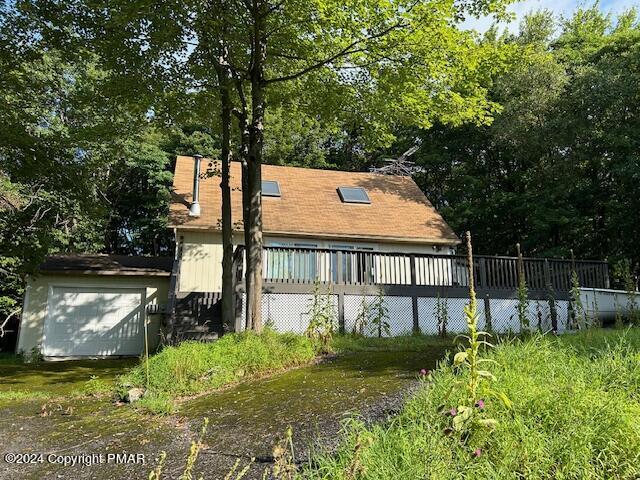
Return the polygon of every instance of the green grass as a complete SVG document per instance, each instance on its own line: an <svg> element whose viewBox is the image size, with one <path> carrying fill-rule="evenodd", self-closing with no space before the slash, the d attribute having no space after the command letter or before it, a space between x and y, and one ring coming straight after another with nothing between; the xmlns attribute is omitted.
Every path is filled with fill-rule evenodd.
<svg viewBox="0 0 640 480"><path fill-rule="evenodd" d="M443 430L451 424L451 417L439 413L442 406L449 408L457 405L461 394L455 383L459 378L444 361L433 374L433 382L425 385L405 406L401 413L387 424L368 427L356 421L346 426L341 446L335 454L316 456L312 467L302 474L307 478L344 479L350 478L387 479L405 478L464 479L631 479L640 477L640 329L625 331L589 331L557 338L536 336L524 340L514 339L502 342L489 354L499 365L490 367L497 379L491 388L505 393L513 402L512 410L491 397L486 397L486 415L499 421L497 428L489 436L478 459L472 455L472 449L454 436L446 436Z"/></svg>
<svg viewBox="0 0 640 480"><path fill-rule="evenodd" d="M0 402L26 401L31 400L42 400L50 398L51 394L44 392L38 391L16 390L5 390L0 392Z"/></svg>
<svg viewBox="0 0 640 480"><path fill-rule="evenodd" d="M95 395L107 391L113 391L114 379L125 372L136 363L137 359L86 360L45 362L36 364L30 363L22 363L19 358L14 356L12 360L5 356L6 361L0 362L0 403L11 398L25 400L32 398L52 398L83 394Z"/></svg>
<svg viewBox="0 0 640 480"><path fill-rule="evenodd" d="M23 357L14 353L0 352L0 365L11 365L22 364L23 362Z"/></svg>
<svg viewBox="0 0 640 480"><path fill-rule="evenodd" d="M167 347L149 359L149 391L157 396L165 395L172 398L191 395L218 388L245 378L249 378L310 362L316 356L312 342L305 337L289 333L281 334L267 329L260 335L250 332L226 335L214 343L184 342L177 346ZM139 365L118 379L118 392L122 395L129 387L146 387L146 366L143 360Z"/></svg>
<svg viewBox="0 0 640 480"><path fill-rule="evenodd" d="M107 395L113 392L113 381L108 381L101 378L99 376L93 375L79 388L75 391L73 393L80 396L88 396L97 397Z"/></svg>
<svg viewBox="0 0 640 480"><path fill-rule="evenodd" d="M166 415L170 415L175 412L175 404L171 396L165 393L150 392L150 393L144 395L139 401L135 402L134 407L144 412L162 416Z"/></svg>
<svg viewBox="0 0 640 480"><path fill-rule="evenodd" d="M423 351L430 348L444 348L452 346L453 338L447 337L443 338L434 336L412 335L393 337L367 337L355 335L339 335L333 338L332 346L337 353L354 352L379 351Z"/></svg>

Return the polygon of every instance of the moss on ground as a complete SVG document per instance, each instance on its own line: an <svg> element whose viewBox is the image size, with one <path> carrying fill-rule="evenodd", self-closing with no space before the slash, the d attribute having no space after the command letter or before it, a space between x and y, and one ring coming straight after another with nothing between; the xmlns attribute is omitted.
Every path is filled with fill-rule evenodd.
<svg viewBox="0 0 640 480"><path fill-rule="evenodd" d="M27 364L16 361L0 363L0 407L4 404L18 400L40 400L48 398L54 398L85 393L89 394L94 393L98 387L104 392L106 386L112 389L116 376L124 374L137 363L137 359L87 360L48 362L33 364Z"/></svg>

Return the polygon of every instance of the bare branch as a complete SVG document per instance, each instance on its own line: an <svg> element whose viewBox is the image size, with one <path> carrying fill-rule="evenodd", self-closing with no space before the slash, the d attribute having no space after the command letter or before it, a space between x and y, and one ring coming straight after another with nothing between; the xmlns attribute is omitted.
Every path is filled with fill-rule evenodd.
<svg viewBox="0 0 640 480"><path fill-rule="evenodd" d="M6 326L11 318L21 311L21 308L18 308L9 313L9 314L5 319L0 325L0 338L4 336L7 331L5 330Z"/></svg>
<svg viewBox="0 0 640 480"><path fill-rule="evenodd" d="M383 37L395 30L407 26L404 22L399 21L381 31L367 37L355 40L344 48L332 55L314 63L299 71L285 76L265 79L266 84L291 80L298 78L312 71L332 63L339 59L355 53L358 53L366 50L366 46L358 46Z"/></svg>

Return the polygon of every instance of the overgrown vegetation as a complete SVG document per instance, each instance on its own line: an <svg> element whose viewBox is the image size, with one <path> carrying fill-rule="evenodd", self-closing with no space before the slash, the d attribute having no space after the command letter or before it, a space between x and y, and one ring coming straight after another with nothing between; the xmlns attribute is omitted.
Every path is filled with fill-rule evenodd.
<svg viewBox="0 0 640 480"><path fill-rule="evenodd" d="M332 350L331 345L334 333L336 321L336 313L332 298L332 294L330 288L323 292L319 279L314 282L314 289L312 299L306 314L309 320L309 323L306 332L307 337L312 340L319 353L331 353Z"/></svg>
<svg viewBox="0 0 640 480"><path fill-rule="evenodd" d="M581 297L580 284L579 279L575 265L575 258L572 249L571 251L571 255L572 263L570 284L571 282L570 293L570 309L568 321L568 325L570 329L577 329L579 330L586 327L587 322L585 309L582 302Z"/></svg>
<svg viewBox="0 0 640 480"><path fill-rule="evenodd" d="M388 310L385 303L384 292L380 287L377 292L373 300L368 300L366 295L363 293L359 308L352 331L353 335L374 335L379 338L391 335L391 328L389 322Z"/></svg>
<svg viewBox="0 0 640 480"><path fill-rule="evenodd" d="M166 347L159 353L149 358L149 390L143 398L150 397L143 406L153 410L167 411L166 397L172 399L177 397L196 394L232 383L241 379L276 371L306 363L314 359L316 354L313 342L305 337L289 333L280 334L268 329L260 334L249 332L226 335L214 343L184 342L177 346ZM119 378L117 384L118 392L122 397L130 387L146 387L145 361L127 373Z"/></svg>
<svg viewBox="0 0 640 480"><path fill-rule="evenodd" d="M372 307L372 315L370 319L372 333L376 334L380 339L383 335L390 336L391 334L391 330L389 320L388 310L385 303L384 295L382 289L379 289L373 302Z"/></svg>
<svg viewBox="0 0 640 480"><path fill-rule="evenodd" d="M528 291L525 274L523 258L521 253L520 244L516 244L517 254L517 269L518 273L517 290L517 297L518 301L517 306L520 332L528 332L530 325L528 314L529 304Z"/></svg>
<svg viewBox="0 0 640 480"><path fill-rule="evenodd" d="M627 309L630 322L636 326L640 326L640 311L637 299L638 293L636 280L632 274L631 265L629 261L625 259L618 262L614 265L613 274L614 280L625 290L627 297Z"/></svg>
<svg viewBox="0 0 640 480"><path fill-rule="evenodd" d="M51 397L51 394L45 392L26 390L9 390L7 391L0 391L0 402L5 401L17 401L43 399L47 399Z"/></svg>
<svg viewBox="0 0 640 480"><path fill-rule="evenodd" d="M107 381L101 378L96 375L92 375L89 380L87 380L78 392L81 395L93 396L96 397L112 393L113 389L112 382Z"/></svg>
<svg viewBox="0 0 640 480"><path fill-rule="evenodd" d="M491 440L489 433L497 426L497 421L487 416L484 397L490 396L501 401L509 408L511 402L503 392L492 389L488 384L496 379L488 368L497 362L481 357L481 348L494 346L485 339L491 337L489 333L479 330L478 325L477 299L475 289L471 234L467 231L466 236L467 259L469 282L469 304L464 307L464 315L467 326L467 334L458 336L464 340L461 350L455 354L453 361L455 370L462 377L453 385L452 394L458 393L459 401L452 405L443 404L440 412L451 417L450 425L443 429L443 434L457 439L459 446L465 448L476 457L480 456L485 446ZM444 403L448 401L448 395L443 398Z"/></svg>
<svg viewBox="0 0 640 480"><path fill-rule="evenodd" d="M501 402L488 402L482 407L498 422L481 452L472 452L457 440L442 434L443 430L450 427L451 416L442 412L442 405L458 405L468 393L455 388L458 376L446 360L431 374L431 382L409 401L400 414L387 424L368 427L359 422L352 422L346 430L343 442L336 454L316 457L311 468L305 472L304 478L347 479L356 464L362 477L377 479L399 478L486 479L536 478L540 479L637 478L640 473L640 373L640 331L636 330L592 330L556 338L535 333L531 338L507 340L488 353L488 358L495 361L493 388L503 392L513 401L511 408Z"/></svg>
<svg viewBox="0 0 640 480"><path fill-rule="evenodd" d="M176 407L174 400L170 394L163 392L158 392L150 391L134 404L135 408L143 412L161 416L174 414Z"/></svg>
<svg viewBox="0 0 640 480"><path fill-rule="evenodd" d="M442 299L439 292L436 298L436 304L434 310L434 314L436 318L438 327L438 335L442 337L447 337L447 327L449 319L448 306L448 302L447 298Z"/></svg>

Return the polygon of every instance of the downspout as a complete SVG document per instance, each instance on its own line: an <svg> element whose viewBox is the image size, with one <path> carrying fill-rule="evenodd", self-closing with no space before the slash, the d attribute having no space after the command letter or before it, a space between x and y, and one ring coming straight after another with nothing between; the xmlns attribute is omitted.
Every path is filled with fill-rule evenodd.
<svg viewBox="0 0 640 480"><path fill-rule="evenodd" d="M189 211L189 216L200 216L201 211L199 201L199 189L200 171L200 167L202 156L200 155L194 155L194 167L193 190L193 199Z"/></svg>

